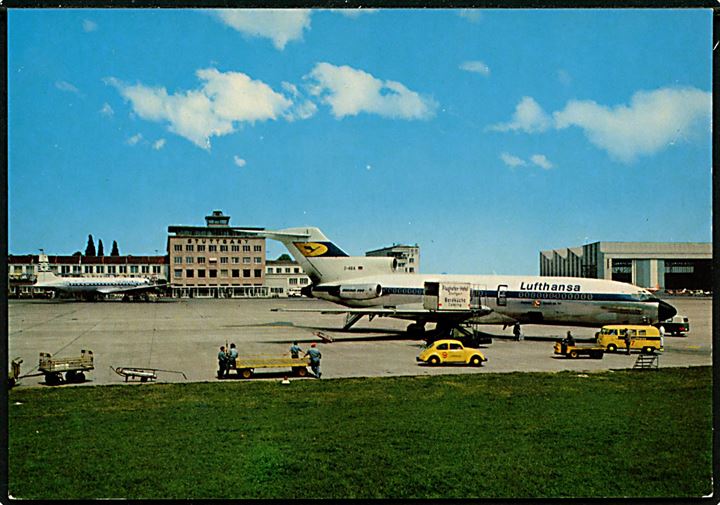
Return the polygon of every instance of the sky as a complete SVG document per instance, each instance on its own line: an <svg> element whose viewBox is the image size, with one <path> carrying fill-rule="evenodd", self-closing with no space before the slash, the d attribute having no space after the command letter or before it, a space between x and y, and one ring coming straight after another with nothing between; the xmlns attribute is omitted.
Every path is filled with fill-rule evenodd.
<svg viewBox="0 0 720 505"><path fill-rule="evenodd" d="M169 225L204 225L204 217L216 209L231 217L230 226L282 228L314 225L351 256L394 244L419 244L422 273L538 274L540 250L577 246L597 241L711 241L711 151L712 13L709 9L574 10L354 9L350 10L10 9L8 13L8 249L10 254L68 254L84 250L89 233L108 250L115 239L124 255L164 254ZM268 240L268 259L286 252L282 245Z"/></svg>

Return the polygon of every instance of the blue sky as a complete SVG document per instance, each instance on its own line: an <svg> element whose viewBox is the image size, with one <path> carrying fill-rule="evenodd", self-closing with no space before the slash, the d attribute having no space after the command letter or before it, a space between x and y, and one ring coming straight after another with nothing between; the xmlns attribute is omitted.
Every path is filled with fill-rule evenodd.
<svg viewBox="0 0 720 505"><path fill-rule="evenodd" d="M107 251L116 239L123 254L164 253L168 225L198 225L215 208L232 217L231 225L279 228L317 225L347 253L356 254L399 242L421 245L421 272L537 274L539 251L597 241L711 241L711 10L404 10L330 11L17 9L8 13L9 253L71 253L85 248L88 233L103 240ZM267 248L270 259L286 251L274 242Z"/></svg>

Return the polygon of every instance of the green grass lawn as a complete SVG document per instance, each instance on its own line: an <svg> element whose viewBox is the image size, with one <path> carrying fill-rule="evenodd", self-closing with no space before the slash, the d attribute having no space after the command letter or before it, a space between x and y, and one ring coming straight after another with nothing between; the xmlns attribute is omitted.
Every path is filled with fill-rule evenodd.
<svg viewBox="0 0 720 505"><path fill-rule="evenodd" d="M14 388L9 394L9 493L18 498L41 499L126 498L134 499L275 498L616 497L698 497L712 492L711 368L699 367L653 371L617 371L579 376L575 373L527 373L326 380L296 380L286 387L274 380L47 388Z"/></svg>

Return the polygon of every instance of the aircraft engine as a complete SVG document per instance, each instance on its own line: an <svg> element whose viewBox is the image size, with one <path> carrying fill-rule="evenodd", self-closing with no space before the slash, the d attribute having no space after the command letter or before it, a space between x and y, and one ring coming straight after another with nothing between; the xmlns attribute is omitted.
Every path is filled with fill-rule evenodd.
<svg viewBox="0 0 720 505"><path fill-rule="evenodd" d="M359 284L355 285L341 285L339 289L339 297L343 299L364 300L376 298L382 296L382 287L378 284Z"/></svg>

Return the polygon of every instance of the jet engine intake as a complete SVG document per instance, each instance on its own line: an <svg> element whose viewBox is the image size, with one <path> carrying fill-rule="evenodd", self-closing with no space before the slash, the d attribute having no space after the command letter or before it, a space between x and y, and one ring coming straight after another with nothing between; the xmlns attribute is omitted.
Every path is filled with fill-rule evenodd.
<svg viewBox="0 0 720 505"><path fill-rule="evenodd" d="M358 284L354 285L341 285L339 289L339 296L341 299L364 300L376 298L382 296L382 287L378 284Z"/></svg>

